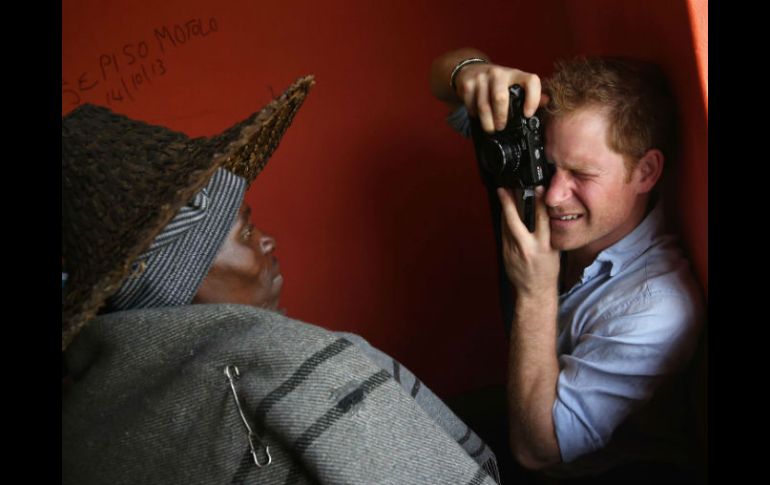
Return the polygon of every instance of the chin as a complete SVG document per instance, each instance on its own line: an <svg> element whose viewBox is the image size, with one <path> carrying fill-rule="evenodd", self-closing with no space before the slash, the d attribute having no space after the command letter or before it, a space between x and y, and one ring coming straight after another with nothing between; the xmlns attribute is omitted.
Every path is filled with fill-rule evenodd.
<svg viewBox="0 0 770 485"><path fill-rule="evenodd" d="M582 248L591 242L588 239L580 234L557 234L551 233L551 248L561 251L570 251Z"/></svg>
<svg viewBox="0 0 770 485"><path fill-rule="evenodd" d="M556 250L563 251L568 251L575 248L574 244L570 243L570 241L563 238L559 238L555 239L552 236L551 241L551 247Z"/></svg>
<svg viewBox="0 0 770 485"><path fill-rule="evenodd" d="M269 298L267 301L263 301L263 303L259 306L266 309L273 310L277 310L278 308L280 298L280 294L274 296Z"/></svg>

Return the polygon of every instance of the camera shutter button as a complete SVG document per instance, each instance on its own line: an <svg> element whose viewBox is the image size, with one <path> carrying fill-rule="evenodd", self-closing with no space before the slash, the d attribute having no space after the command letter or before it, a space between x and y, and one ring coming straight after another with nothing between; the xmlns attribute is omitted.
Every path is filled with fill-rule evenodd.
<svg viewBox="0 0 770 485"><path fill-rule="evenodd" d="M534 117L529 118L528 123L530 129L532 130L536 130L539 128L540 124L539 118L536 116L532 116Z"/></svg>

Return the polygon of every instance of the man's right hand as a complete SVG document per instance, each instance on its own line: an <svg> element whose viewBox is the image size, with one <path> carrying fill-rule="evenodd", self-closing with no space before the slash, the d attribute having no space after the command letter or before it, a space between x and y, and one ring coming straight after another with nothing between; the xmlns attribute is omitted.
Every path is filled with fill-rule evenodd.
<svg viewBox="0 0 770 485"><path fill-rule="evenodd" d="M533 116L538 107L547 104L547 97L541 94L541 85L540 78L535 74L494 64L475 63L466 66L455 76L456 94L465 106L471 116L478 116L482 129L489 133L504 129L507 122L509 103L509 87L518 83L525 91L525 98L523 110L524 116L529 117Z"/></svg>

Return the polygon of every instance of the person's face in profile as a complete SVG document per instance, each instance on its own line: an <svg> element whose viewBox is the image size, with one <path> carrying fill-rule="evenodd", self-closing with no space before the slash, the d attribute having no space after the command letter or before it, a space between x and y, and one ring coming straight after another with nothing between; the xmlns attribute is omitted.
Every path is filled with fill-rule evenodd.
<svg viewBox="0 0 770 485"><path fill-rule="evenodd" d="M273 255L276 245L275 240L255 227L250 220L251 208L244 202L241 207L237 218L221 247L212 266L200 286L193 300L194 303L232 303L243 304L275 310L278 306L283 280L277 259Z"/></svg>
<svg viewBox="0 0 770 485"><path fill-rule="evenodd" d="M593 257L632 231L639 220L632 216L639 211L640 195L650 190L639 173L640 167L635 168L630 178L622 155L614 151L607 142L610 125L606 115L599 109L589 107L551 120L546 129L546 155L554 164L555 171L544 198L550 218L551 246L562 251L581 250Z"/></svg>

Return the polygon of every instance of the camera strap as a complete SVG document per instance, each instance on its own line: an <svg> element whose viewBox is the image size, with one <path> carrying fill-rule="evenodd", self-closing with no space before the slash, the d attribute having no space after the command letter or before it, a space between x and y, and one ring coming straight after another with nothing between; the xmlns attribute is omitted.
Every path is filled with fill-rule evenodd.
<svg viewBox="0 0 770 485"><path fill-rule="evenodd" d="M535 232L535 192L534 188L525 188L522 195L523 203L523 221L530 233Z"/></svg>

